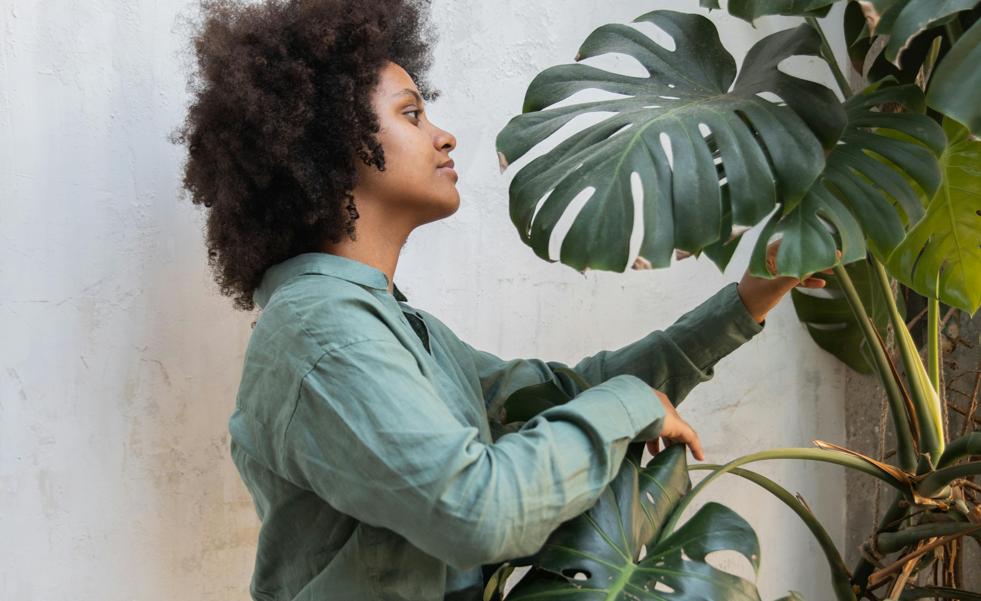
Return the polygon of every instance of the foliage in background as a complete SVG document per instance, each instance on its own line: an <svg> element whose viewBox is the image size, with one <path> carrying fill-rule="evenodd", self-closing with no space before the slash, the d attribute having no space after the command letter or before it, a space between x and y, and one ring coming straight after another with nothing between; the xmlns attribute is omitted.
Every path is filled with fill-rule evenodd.
<svg viewBox="0 0 981 601"><path fill-rule="evenodd" d="M509 186L511 218L521 238L540 258L581 270L668 267L673 256L704 254L724 270L746 230L759 227L749 266L753 275L806 277L833 267L828 287L817 295L794 290L794 305L815 341L854 369L877 376L885 391L898 447L894 466L831 443L814 441L818 448L773 449L738 458L725 465L686 465L683 446L669 448L642 467L637 444L599 503L583 515L559 527L537 555L503 563L487 585L485 599L501 599L507 577L518 564L532 566L507 599L616 599L729 600L760 599L754 584L710 565L704 557L713 550L736 550L759 568L757 534L738 516L719 504L707 504L680 528L676 523L695 495L724 473L746 478L780 499L804 521L823 549L835 599L981 598L981 593L959 590L962 578L951 558L967 540L981 540L981 507L973 477L981 472L981 433L969 431L977 397L959 436L949 441L944 431L939 334L941 305L973 315L981 304L981 48L978 0L729 0L725 9L748 22L774 15L802 17L802 25L764 37L749 50L740 69L705 16L658 9L635 18L661 30L654 38L627 24L602 24L585 39L572 63L546 68L530 82L521 112L499 132L496 143L502 171L584 114L605 113L605 119L569 135L520 168ZM864 472L895 489L895 498L870 540L865 557L851 570L806 504L771 480L739 466L771 458L830 462ZM539 385L509 397L497 433L513 431L536 412L569 399ZM783 59L800 55L824 58L835 76L838 91L777 69ZM926 298L926 361L921 356L905 320L903 286ZM846 5L840 22L848 47L849 69L839 67L819 22L838 1ZM627 76L578 62L609 53L629 54L648 72L646 77ZM621 97L553 106L588 88L612 92ZM941 564L943 577L931 587L913 586L917 575ZM768 272L764 250L778 237L777 273ZM639 255L630 262L629 243L636 222L642 233ZM558 259L549 256L549 244L561 224L565 229ZM710 471L695 488L687 478L690 470ZM702 8L720 9L718 0L700 0ZM845 71L863 84L854 92Z"/></svg>

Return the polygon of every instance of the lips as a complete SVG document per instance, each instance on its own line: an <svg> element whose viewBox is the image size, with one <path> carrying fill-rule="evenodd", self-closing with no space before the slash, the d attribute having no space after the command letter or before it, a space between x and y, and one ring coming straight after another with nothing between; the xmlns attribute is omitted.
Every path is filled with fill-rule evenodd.
<svg viewBox="0 0 981 601"><path fill-rule="evenodd" d="M444 171L447 173L452 175L455 181L457 181L459 177L457 173L453 168L455 163L451 160L450 161L445 162L437 167L437 171Z"/></svg>

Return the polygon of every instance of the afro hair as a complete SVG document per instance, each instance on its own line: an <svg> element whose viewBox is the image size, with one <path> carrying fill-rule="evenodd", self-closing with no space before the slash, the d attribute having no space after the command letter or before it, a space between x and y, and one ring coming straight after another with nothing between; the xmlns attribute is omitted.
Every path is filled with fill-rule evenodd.
<svg viewBox="0 0 981 601"><path fill-rule="evenodd" d="M254 310L253 294L268 267L301 253L319 251L326 241L338 242L344 234L353 239L358 212L351 191L357 183L355 159L384 171L385 155L374 135L380 130L370 97L388 60L399 65L412 77L427 102L440 95L426 80L434 39L426 20L426 7L413 0L265 0L248 4L227 0L200 0L202 22L193 24L192 42L196 67L187 81L192 100L182 125L170 134L170 142L187 146L182 183L194 204L207 207L205 233L209 264L222 295L231 297L237 310Z"/></svg>

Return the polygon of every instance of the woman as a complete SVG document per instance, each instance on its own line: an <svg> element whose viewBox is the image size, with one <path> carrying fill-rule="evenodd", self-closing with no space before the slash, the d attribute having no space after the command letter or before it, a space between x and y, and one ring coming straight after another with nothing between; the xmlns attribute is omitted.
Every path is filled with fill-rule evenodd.
<svg viewBox="0 0 981 601"><path fill-rule="evenodd" d="M454 214L460 203L451 157L456 138L430 121L423 102L438 96L422 78L430 60L422 10L412 1L270 1L244 7L229 1L205 2L205 24L194 40L200 71L195 99L178 139L190 147L184 182L194 201L208 207L207 243L217 282L242 310L263 309L248 344L235 410L230 419L231 454L262 520L251 593L254 600L480 600L485 573L499 562L535 553L558 525L590 508L617 472L630 442L645 439L656 454L659 439L688 445L696 459L704 459L698 437L674 409L695 385L713 376L713 364L761 330L767 312L800 280L744 278L727 286L671 326L614 351L602 351L572 366L591 386L584 390L559 370L563 363L533 359L506 360L466 344L435 316L411 306L393 282L400 250L414 228ZM493 439L490 426L508 395L522 387L551 381L574 399L537 414L518 431ZM803 285L821 286L823 281L809 278Z"/></svg>

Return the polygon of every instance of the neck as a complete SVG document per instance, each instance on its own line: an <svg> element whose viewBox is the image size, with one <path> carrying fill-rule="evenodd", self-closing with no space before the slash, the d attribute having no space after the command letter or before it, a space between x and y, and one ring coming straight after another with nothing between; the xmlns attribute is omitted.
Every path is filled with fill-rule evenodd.
<svg viewBox="0 0 981 601"><path fill-rule="evenodd" d="M326 242L322 247L322 251L362 262L382 271L388 279L388 293L393 293L393 281L401 249L407 240L410 230L396 226L392 223L384 224L372 219L365 211L359 211L359 217L355 222L357 240L352 240L344 234L340 242Z"/></svg>

